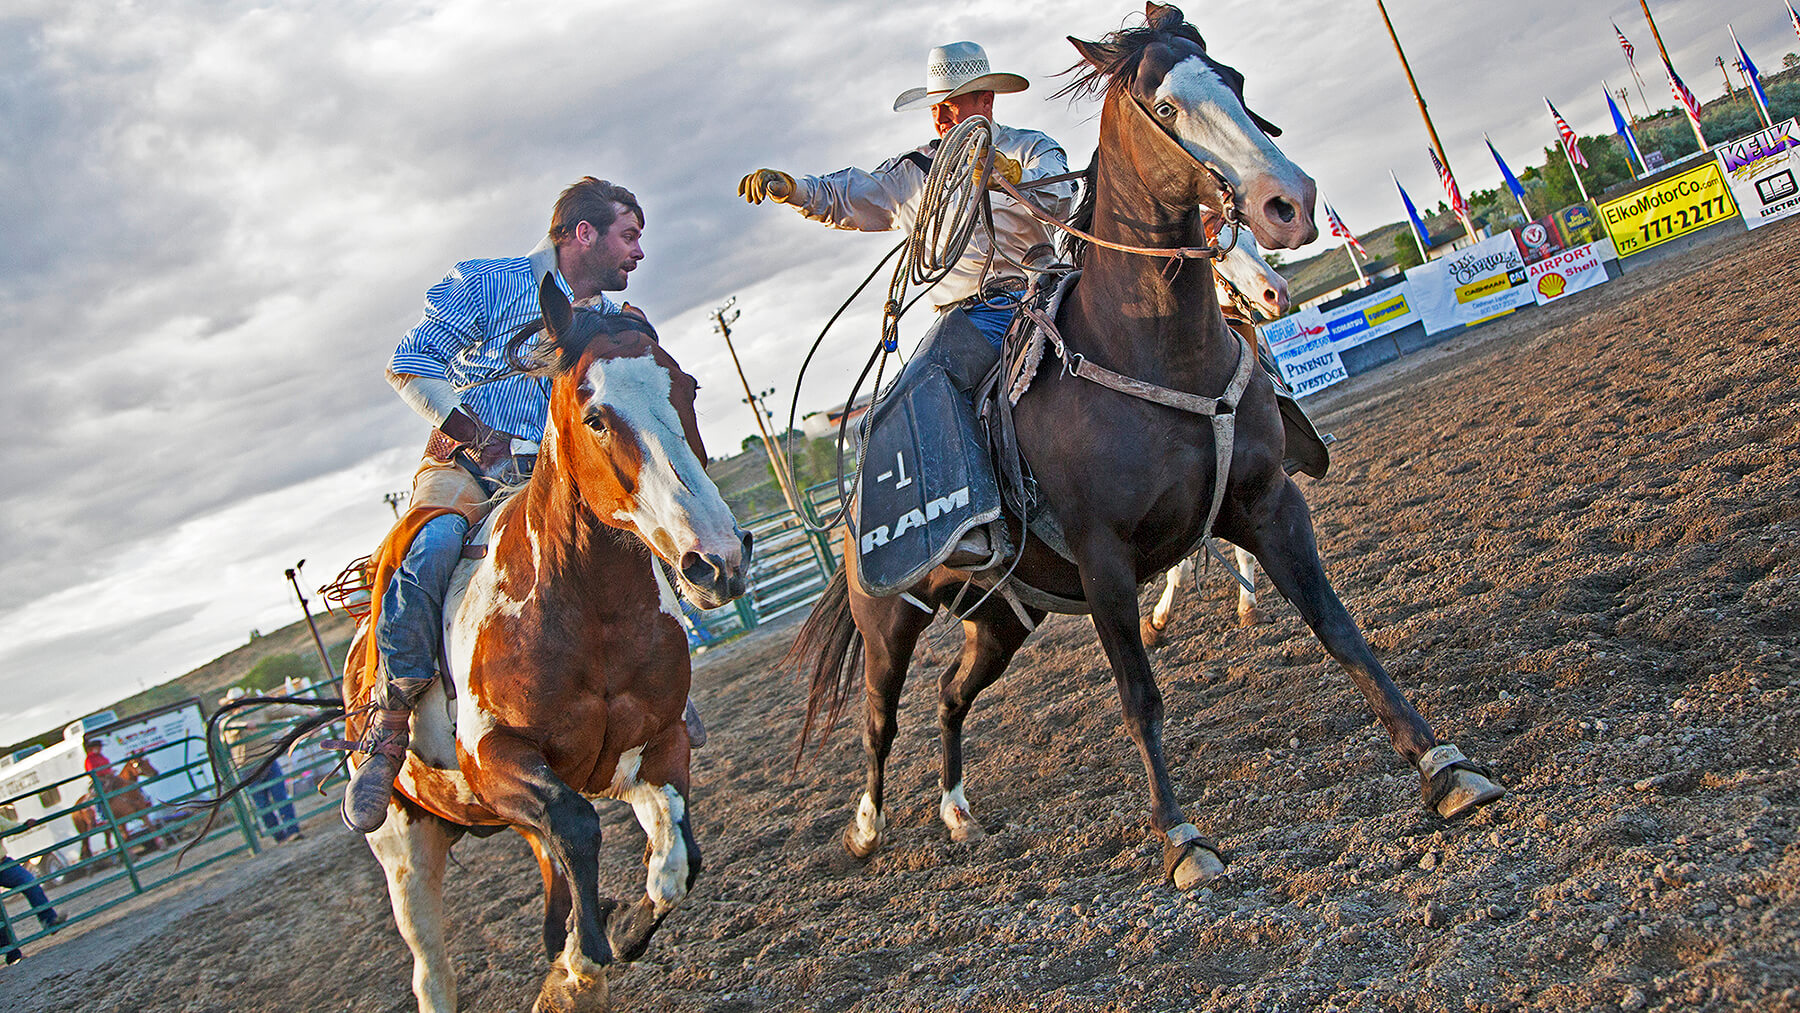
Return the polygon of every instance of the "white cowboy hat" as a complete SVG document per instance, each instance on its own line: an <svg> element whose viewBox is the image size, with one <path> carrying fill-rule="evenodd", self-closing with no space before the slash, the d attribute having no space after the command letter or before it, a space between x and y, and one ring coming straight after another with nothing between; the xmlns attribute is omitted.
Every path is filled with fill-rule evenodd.
<svg viewBox="0 0 1800 1013"><path fill-rule="evenodd" d="M896 98L894 105L896 113L927 108L957 96L983 91L1010 93L1022 91L1028 87L1027 79L1015 74L991 72L988 58L982 46L972 42L956 42L932 48L927 59L927 86L909 89Z"/></svg>

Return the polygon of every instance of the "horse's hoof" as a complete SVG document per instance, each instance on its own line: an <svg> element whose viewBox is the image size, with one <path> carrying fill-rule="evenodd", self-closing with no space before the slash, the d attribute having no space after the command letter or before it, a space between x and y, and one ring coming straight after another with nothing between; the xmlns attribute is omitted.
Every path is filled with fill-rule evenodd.
<svg viewBox="0 0 1800 1013"><path fill-rule="evenodd" d="M884 835L878 831L871 835L865 836L857 824L853 824L844 831L843 842L847 852L856 859L867 859L880 849Z"/></svg>
<svg viewBox="0 0 1800 1013"><path fill-rule="evenodd" d="M1185 823L1168 830L1164 848L1164 860L1165 876L1179 889L1185 891L1215 879L1224 873L1225 869L1221 851L1216 843L1202 836L1192 824Z"/></svg>
<svg viewBox="0 0 1800 1013"><path fill-rule="evenodd" d="M1448 772L1453 783L1436 805L1436 810L1442 818L1451 819L1498 799L1505 794L1504 789L1481 774L1467 769L1457 768Z"/></svg>
<svg viewBox="0 0 1800 1013"><path fill-rule="evenodd" d="M603 969L596 968L585 973L570 973L562 962L558 961L556 967L546 979L532 1008L532 1013L607 1013L610 1009L609 990Z"/></svg>
<svg viewBox="0 0 1800 1013"><path fill-rule="evenodd" d="M1170 879L1177 888L1184 891L1214 880L1225 872L1225 865L1214 851L1198 843L1184 846L1185 853L1170 872Z"/></svg>
<svg viewBox="0 0 1800 1013"><path fill-rule="evenodd" d="M1239 628L1250 628L1261 624L1263 620L1260 610L1254 607L1250 607L1239 611Z"/></svg>
<svg viewBox="0 0 1800 1013"><path fill-rule="evenodd" d="M1162 630L1153 624L1152 620L1147 618L1141 621L1141 637L1144 647L1148 649L1158 647L1162 639Z"/></svg>
<svg viewBox="0 0 1800 1013"><path fill-rule="evenodd" d="M984 829L977 823L971 820L970 822L951 828L950 833L951 839L954 843L963 844L977 844L985 840L987 835Z"/></svg>

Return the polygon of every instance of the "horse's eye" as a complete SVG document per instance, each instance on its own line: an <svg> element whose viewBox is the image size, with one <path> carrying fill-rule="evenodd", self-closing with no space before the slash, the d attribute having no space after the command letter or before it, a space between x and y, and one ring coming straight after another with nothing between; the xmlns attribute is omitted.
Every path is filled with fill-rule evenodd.
<svg viewBox="0 0 1800 1013"><path fill-rule="evenodd" d="M1171 103L1163 100L1155 105L1154 110L1157 115L1166 119L1175 117L1178 111L1176 107Z"/></svg>
<svg viewBox="0 0 1800 1013"><path fill-rule="evenodd" d="M608 425L602 412L595 411L588 414L584 420L585 424L598 435L606 435L608 431Z"/></svg>

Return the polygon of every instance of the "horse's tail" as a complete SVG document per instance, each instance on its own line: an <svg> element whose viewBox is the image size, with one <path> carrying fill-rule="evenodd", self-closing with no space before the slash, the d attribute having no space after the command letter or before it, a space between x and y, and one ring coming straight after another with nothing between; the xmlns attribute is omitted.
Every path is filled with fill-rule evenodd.
<svg viewBox="0 0 1800 1013"><path fill-rule="evenodd" d="M827 740L838 722L862 669L863 641L850 612L848 578L845 568L839 566L782 662L782 668L794 663L810 685L805 721L798 741L794 763L798 767L815 725L820 725L819 743Z"/></svg>
<svg viewBox="0 0 1800 1013"><path fill-rule="evenodd" d="M223 719L231 713L254 706L273 704L293 705L319 709L321 713L301 720L275 741L261 761L240 779L221 790L212 798L196 799L193 804L207 812L207 818L199 832L177 856L177 867L191 849L206 837L216 822L224 806L232 799L247 789L261 784L282 755L299 740L345 717L345 710L340 701L298 696L246 696L222 705L208 720L207 729L208 752L216 786L225 786L229 782L220 763L220 756L230 753L219 734L219 727Z"/></svg>

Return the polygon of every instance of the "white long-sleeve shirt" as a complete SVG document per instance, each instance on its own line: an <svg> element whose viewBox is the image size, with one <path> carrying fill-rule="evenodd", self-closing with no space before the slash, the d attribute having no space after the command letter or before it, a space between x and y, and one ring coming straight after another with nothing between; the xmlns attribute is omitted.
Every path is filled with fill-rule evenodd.
<svg viewBox="0 0 1800 1013"><path fill-rule="evenodd" d="M885 161L872 172L850 167L824 176L802 176L796 181L797 193L803 200L797 207L805 217L840 228L862 231L910 230L917 217L927 172L908 158L909 152ZM1068 172L1066 153L1056 141L1041 132L994 124L992 136L996 150L1021 163L1021 183ZM1022 263L1031 247L1052 242L1048 228L1002 191L992 193L993 220L1002 253ZM985 228L976 228L966 252L949 274L929 291L931 300L940 310L977 294L990 245ZM1067 218L1076 186L1072 180L1026 192L1040 210L1058 218ZM1020 274L1019 270L996 257L988 272L988 280ZM936 140L914 150L930 158L936 156Z"/></svg>

